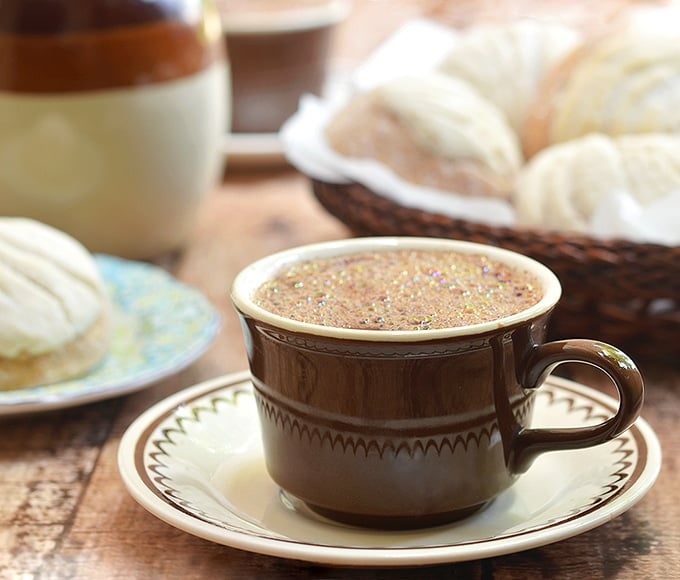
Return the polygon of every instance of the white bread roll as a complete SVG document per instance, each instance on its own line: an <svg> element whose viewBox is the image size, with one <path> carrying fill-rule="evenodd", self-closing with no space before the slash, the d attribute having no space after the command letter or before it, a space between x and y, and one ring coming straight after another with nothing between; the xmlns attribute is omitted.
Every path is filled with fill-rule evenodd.
<svg viewBox="0 0 680 580"><path fill-rule="evenodd" d="M406 181L456 193L507 198L522 161L518 140L501 112L466 82L437 73L418 76L405 76L389 81L367 93L357 95L331 121L326 129L326 136L332 148L346 157L372 159L381 162Z"/></svg>
<svg viewBox="0 0 680 580"><path fill-rule="evenodd" d="M583 233L588 233L591 218L601 202L613 193L625 193L644 206L672 193L680 190L680 138L666 134L628 135L614 138L599 133L548 147L531 159L523 169L518 178L514 200L519 226Z"/></svg>
<svg viewBox="0 0 680 580"><path fill-rule="evenodd" d="M60 381L77 376L87 371L100 361L108 350L110 339L110 302L93 258L79 242L60 231L39 222L27 219L2 217L0 221L0 350L0 389L10 389Z"/></svg>
<svg viewBox="0 0 680 580"><path fill-rule="evenodd" d="M466 80L504 112L512 128L521 136L525 127L527 115L536 98L539 88L548 72L581 42L581 36L576 30L559 24L528 20L503 24L473 26L463 34L461 39L439 65L440 72Z"/></svg>
<svg viewBox="0 0 680 580"><path fill-rule="evenodd" d="M613 136L632 134L663 132L676 132L680 130L680 107L676 106L680 99L680 37L627 32L608 36L575 51L550 73L527 120L525 131L525 151L530 156L551 144L563 142L592 133L601 133Z"/></svg>

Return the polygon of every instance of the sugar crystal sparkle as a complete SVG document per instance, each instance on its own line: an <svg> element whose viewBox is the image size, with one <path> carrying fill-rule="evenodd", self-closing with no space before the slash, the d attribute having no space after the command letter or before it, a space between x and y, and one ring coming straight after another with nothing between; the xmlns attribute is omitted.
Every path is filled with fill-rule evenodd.
<svg viewBox="0 0 680 580"><path fill-rule="evenodd" d="M490 259L486 255L439 251L395 250L378 252L368 252L300 262L285 268L258 289L254 301L267 310L294 320L318 325L369 330L426 330L463 326L496 320L519 312L538 302L542 296L539 282L529 273Z"/></svg>

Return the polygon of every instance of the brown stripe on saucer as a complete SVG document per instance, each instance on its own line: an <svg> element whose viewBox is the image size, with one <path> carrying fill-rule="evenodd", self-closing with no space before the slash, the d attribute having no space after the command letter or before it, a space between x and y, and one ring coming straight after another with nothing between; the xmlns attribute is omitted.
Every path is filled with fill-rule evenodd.
<svg viewBox="0 0 680 580"><path fill-rule="evenodd" d="M48 35L32 34L0 35L0 90L25 93L56 93L88 91L153 84L178 79L199 72L224 56L224 46L219 26L210 13L205 20L190 24L177 21L165 21L119 28L92 30L74 33Z"/></svg>

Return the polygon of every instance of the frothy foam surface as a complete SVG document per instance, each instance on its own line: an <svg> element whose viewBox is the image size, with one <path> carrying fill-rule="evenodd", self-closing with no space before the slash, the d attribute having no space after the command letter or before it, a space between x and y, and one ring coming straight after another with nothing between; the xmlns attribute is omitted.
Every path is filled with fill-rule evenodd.
<svg viewBox="0 0 680 580"><path fill-rule="evenodd" d="M534 275L479 254L469 254L447 251L395 250L379 252L367 252L300 262L287 267L256 290L254 300L259 306L273 313L298 321L332 327L372 330L429 330L464 326L497 320L520 312L537 303L543 295L540 283Z"/></svg>

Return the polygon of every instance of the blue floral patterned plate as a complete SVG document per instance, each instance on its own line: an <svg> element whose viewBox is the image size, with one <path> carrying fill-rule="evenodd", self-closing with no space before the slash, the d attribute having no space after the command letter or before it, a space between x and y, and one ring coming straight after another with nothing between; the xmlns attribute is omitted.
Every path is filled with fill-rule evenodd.
<svg viewBox="0 0 680 580"><path fill-rule="evenodd" d="M64 408L131 393L178 372L201 356L216 336L220 323L217 311L199 291L178 281L161 268L146 263L131 261L105 255L97 255L95 259L111 295L114 306L114 328L111 348L105 359L87 375L71 380L30 388L0 391L0 416Z"/></svg>

